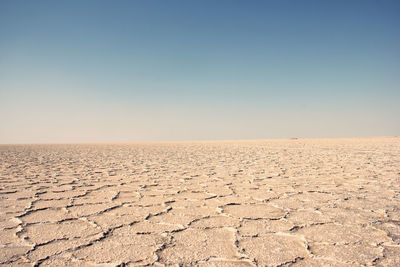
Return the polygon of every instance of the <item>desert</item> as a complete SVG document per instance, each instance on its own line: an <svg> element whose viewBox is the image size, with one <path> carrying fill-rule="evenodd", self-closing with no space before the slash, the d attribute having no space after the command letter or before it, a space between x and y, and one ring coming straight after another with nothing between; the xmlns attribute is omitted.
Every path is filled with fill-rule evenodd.
<svg viewBox="0 0 400 267"><path fill-rule="evenodd" d="M108 267L139 266L211 267L250 266L284 267L343 266L400 266L400 1L390 0L304 1L176 0L135 1L131 0L31 1L0 0L0 266L85 266Z"/></svg>
<svg viewBox="0 0 400 267"><path fill-rule="evenodd" d="M5 266L400 266L400 137L376 138L308 139L285 139L277 140L96 144L12 145L0 145L0 265Z"/></svg>

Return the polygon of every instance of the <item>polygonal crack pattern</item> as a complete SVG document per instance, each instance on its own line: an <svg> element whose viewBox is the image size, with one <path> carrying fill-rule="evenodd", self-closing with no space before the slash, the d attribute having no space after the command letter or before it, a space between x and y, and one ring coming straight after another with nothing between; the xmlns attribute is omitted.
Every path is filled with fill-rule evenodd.
<svg viewBox="0 0 400 267"><path fill-rule="evenodd" d="M43 266L171 266L400 266L400 137L382 138L248 141L134 144L26 145L0 145L0 265Z"/></svg>

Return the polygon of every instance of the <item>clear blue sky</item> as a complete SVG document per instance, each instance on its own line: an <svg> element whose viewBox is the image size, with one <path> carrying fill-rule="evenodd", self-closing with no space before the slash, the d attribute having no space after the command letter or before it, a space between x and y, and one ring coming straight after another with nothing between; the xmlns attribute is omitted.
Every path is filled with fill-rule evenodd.
<svg viewBox="0 0 400 267"><path fill-rule="evenodd" d="M336 137L400 135L400 1L121 1L2 1L0 3L0 143L97 142L226 139L255 139L301 137Z"/></svg>

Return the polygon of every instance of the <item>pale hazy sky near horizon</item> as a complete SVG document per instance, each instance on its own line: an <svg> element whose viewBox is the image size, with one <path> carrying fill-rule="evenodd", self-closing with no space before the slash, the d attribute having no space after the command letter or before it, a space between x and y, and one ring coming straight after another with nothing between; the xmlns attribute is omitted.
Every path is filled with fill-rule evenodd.
<svg viewBox="0 0 400 267"><path fill-rule="evenodd" d="M0 143L116 142L281 138L298 137L351 137L400 135L400 1L156 1L37 1L1 0L0 5Z"/></svg>

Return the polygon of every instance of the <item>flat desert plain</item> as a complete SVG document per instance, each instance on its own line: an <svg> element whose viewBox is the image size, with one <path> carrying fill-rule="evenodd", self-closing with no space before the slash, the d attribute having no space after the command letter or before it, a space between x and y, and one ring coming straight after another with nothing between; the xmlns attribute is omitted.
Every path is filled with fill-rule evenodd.
<svg viewBox="0 0 400 267"><path fill-rule="evenodd" d="M81 266L140 266L144 265L163 266L175 265L188 266L400 266L400 137L380 138L271 140L255 141L195 142L124 144L0 145L0 265Z"/></svg>

